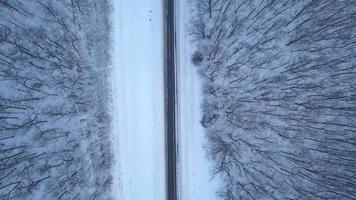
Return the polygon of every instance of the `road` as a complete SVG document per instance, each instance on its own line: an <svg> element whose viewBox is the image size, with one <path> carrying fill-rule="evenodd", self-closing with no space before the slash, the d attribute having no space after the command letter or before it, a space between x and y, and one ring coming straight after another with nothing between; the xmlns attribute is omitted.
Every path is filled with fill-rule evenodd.
<svg viewBox="0 0 356 200"><path fill-rule="evenodd" d="M166 159L167 163L166 165L167 169L166 173L167 181L167 200L177 200L177 173L176 160L177 162L176 154L177 150L176 129L176 93L177 88L176 85L176 45L175 22L175 4L174 0L164 0L164 16L165 38L165 103L166 145Z"/></svg>

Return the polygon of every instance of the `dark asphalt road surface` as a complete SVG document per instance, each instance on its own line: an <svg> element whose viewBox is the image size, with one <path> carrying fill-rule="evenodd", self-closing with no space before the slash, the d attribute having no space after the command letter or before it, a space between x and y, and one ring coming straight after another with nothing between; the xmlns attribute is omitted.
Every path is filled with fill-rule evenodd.
<svg viewBox="0 0 356 200"><path fill-rule="evenodd" d="M176 46L175 27L175 4L174 0L164 0L164 11L165 41L165 108L166 140L166 170L167 198L169 200L177 200L177 182L176 175L177 177L176 163L177 159L176 158L177 147L176 134L176 71L176 54L175 56L176 51L175 44Z"/></svg>

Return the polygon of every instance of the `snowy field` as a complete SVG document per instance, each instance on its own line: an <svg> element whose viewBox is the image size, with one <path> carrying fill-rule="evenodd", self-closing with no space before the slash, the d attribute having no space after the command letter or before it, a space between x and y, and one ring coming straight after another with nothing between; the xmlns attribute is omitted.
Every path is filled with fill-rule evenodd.
<svg viewBox="0 0 356 200"><path fill-rule="evenodd" d="M210 200L217 199L215 193L219 188L219 182L218 177L214 178L211 175L211 166L207 159L204 147L206 143L204 130L200 122L202 114L200 105L202 101L201 86L201 80L194 67L191 62L191 57L194 47L189 40L186 29L192 12L189 0L182 0L177 4L178 14L177 18L178 26L178 55L179 53L178 66L178 122L179 164L177 168L179 169L179 193L178 195L180 200Z"/></svg>
<svg viewBox="0 0 356 200"><path fill-rule="evenodd" d="M114 98L113 102L114 108L113 114L114 118L113 128L114 130L113 142L116 154L116 159L113 191L117 191L117 199L126 200L158 200L165 199L165 174L164 141L163 78L163 37L162 0L116 0L114 3L113 26L114 45L113 62L113 74L112 74Z"/></svg>

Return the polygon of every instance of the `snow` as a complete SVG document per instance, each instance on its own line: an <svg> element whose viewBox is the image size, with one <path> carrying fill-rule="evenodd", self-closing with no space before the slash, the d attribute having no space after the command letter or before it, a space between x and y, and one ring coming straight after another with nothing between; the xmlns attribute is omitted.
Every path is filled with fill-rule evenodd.
<svg viewBox="0 0 356 200"><path fill-rule="evenodd" d="M179 199L186 200L210 200L217 199L216 193L221 182L218 177L212 177L210 170L212 166L206 156L206 152L204 148L206 142L204 130L200 122L202 114L201 106L202 100L201 87L201 80L190 60L194 47L191 43L189 38L186 33L186 26L189 21L191 10L188 0L179 1L178 12L179 29L177 34L179 42L178 47L179 58L178 61L178 83L179 87L178 92L178 130L179 152L179 184Z"/></svg>
<svg viewBox="0 0 356 200"><path fill-rule="evenodd" d="M114 0L113 25L114 51L112 55L112 61L113 71L112 75L113 83L113 134L112 141L114 145L115 162L113 182L113 191L117 191L117 199L130 200L150 199L155 200L165 199L165 168L164 125L163 66L163 6L161 0Z"/></svg>
<svg viewBox="0 0 356 200"><path fill-rule="evenodd" d="M164 155L165 149L164 133L163 54L163 6L161 0L114 0L113 25L113 43L114 51L112 55L113 105L113 130L112 143L114 147L115 163L114 167L113 190L117 192L116 198L126 200L135 199L156 200L165 199L165 159ZM179 170L179 198L185 200L214 199L220 180L211 179L210 165L203 147L205 143L204 131L200 123L201 115L200 105L202 100L200 79L190 61L191 52L193 48L185 34L185 25L189 18L188 0L180 1L179 8L179 28L178 37L182 43L178 44L180 57L178 70L179 94L178 126L179 156L178 166Z"/></svg>

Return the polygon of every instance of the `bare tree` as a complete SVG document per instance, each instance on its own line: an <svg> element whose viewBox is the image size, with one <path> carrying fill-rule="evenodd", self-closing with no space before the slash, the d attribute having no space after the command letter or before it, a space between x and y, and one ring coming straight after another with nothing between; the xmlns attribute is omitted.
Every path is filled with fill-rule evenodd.
<svg viewBox="0 0 356 200"><path fill-rule="evenodd" d="M356 195L356 153L356 98L356 82L355 51L356 3L347 0L329 1L292 1L288 0L278 1L271 0L241 1L226 0L213 3L215 9L201 9L206 1L196 0L196 14L193 19L189 31L204 60L197 68L204 79L204 100L203 104L204 114L202 121L210 141L208 151L215 165L214 174L222 177L225 186L218 194L223 199L353 199Z"/></svg>
<svg viewBox="0 0 356 200"><path fill-rule="evenodd" d="M109 5L108 1L85 1L79 0L63 1L37 0L21 1L0 1L0 199L105 199L110 197L111 176L109 172L111 165L111 155L109 143L108 90L107 78L108 74L108 35L110 27L108 23Z"/></svg>

